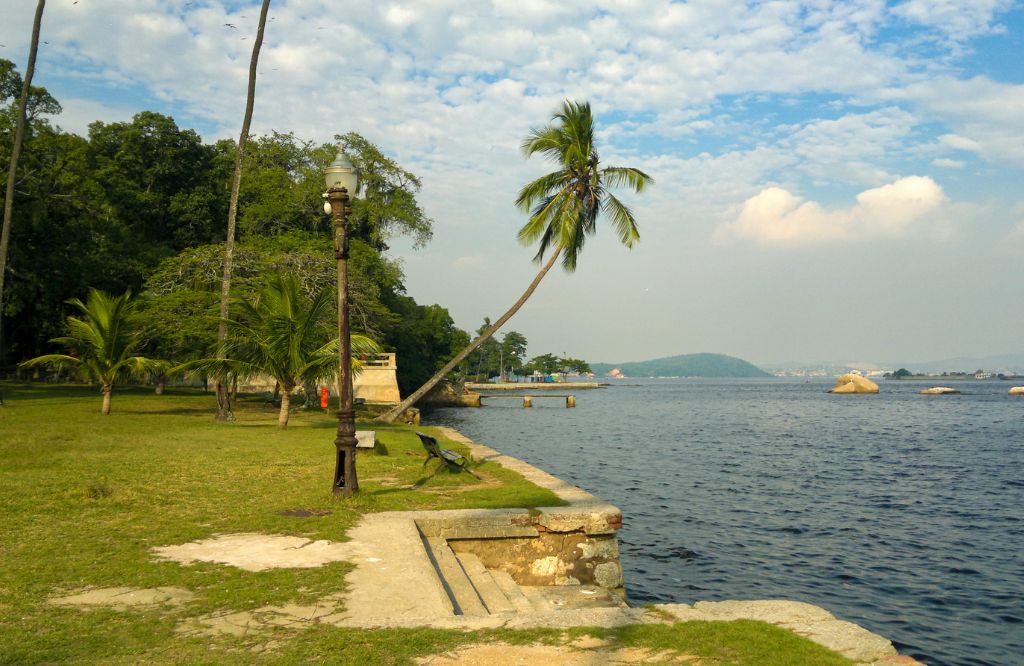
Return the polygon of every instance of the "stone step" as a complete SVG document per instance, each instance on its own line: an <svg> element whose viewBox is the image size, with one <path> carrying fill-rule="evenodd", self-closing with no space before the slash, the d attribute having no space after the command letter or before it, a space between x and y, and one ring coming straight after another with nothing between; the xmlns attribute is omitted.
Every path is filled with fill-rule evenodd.
<svg viewBox="0 0 1024 666"><path fill-rule="evenodd" d="M504 594L506 598L511 604L517 613L530 613L534 612L534 607L527 598L520 587L511 576L505 571L498 569L491 569L490 573L494 581Z"/></svg>
<svg viewBox="0 0 1024 666"><path fill-rule="evenodd" d="M470 616L487 616L488 612L479 594L454 553L449 546L446 539L439 537L425 537L428 552L444 588L451 601L455 615Z"/></svg>
<svg viewBox="0 0 1024 666"><path fill-rule="evenodd" d="M492 572L487 569L478 556L472 553L456 553L456 556L484 604L490 614L515 613L516 609L492 576Z"/></svg>

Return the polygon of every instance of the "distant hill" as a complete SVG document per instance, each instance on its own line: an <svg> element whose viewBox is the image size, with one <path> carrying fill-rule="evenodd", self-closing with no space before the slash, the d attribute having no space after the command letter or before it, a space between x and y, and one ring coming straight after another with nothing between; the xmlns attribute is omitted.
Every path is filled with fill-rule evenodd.
<svg viewBox="0 0 1024 666"><path fill-rule="evenodd" d="M736 377L741 378L770 377L771 375L750 363L741 359L721 354L700 353L680 355L644 361L615 364L601 363L590 363L593 372L598 375L603 375L617 367L627 377L702 377L713 378Z"/></svg>

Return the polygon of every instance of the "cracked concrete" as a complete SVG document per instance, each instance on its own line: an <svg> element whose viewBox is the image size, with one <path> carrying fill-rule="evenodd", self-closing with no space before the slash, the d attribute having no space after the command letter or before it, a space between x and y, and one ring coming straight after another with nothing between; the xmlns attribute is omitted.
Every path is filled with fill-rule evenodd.
<svg viewBox="0 0 1024 666"><path fill-rule="evenodd" d="M118 610L142 610L156 608L167 605L172 606L186 604L194 598L193 593L185 589L172 587L142 588L118 587L94 588L82 590L75 594L50 598L49 603L59 606L85 608L94 608L103 607Z"/></svg>
<svg viewBox="0 0 1024 666"><path fill-rule="evenodd" d="M313 541L302 537L247 533L222 535L200 541L177 545L159 547L152 549L158 558L172 560L187 565L197 562L212 562L230 565L249 571L261 571L273 568L315 568L331 562L351 560L352 546L347 543L334 543L324 540Z"/></svg>

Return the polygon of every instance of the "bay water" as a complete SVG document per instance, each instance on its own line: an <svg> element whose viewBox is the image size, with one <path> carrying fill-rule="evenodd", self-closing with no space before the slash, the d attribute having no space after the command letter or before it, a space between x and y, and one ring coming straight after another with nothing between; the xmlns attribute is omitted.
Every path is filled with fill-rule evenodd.
<svg viewBox="0 0 1024 666"><path fill-rule="evenodd" d="M576 391L577 409L566 409L563 399L536 399L528 410L516 399L486 399L482 409L440 409L424 414L424 423L452 426L466 435L578 485L622 509L625 523L619 535L627 592L632 603L784 598L810 602L893 640L898 649L931 665L1008 665L1024 663L1024 398L1006 395L1010 384L999 381L958 381L962 395L923 396L916 393L927 384L882 380L880 395L828 395L831 379L768 379L626 379L602 389Z"/></svg>

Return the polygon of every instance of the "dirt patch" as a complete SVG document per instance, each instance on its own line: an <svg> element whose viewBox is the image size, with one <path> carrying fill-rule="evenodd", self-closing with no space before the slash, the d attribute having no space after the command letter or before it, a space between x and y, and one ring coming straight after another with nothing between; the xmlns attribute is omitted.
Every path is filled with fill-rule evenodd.
<svg viewBox="0 0 1024 666"><path fill-rule="evenodd" d="M60 606L83 608L111 608L117 610L139 609L143 610L168 605L179 605L187 603L195 597L190 591L180 588L169 587L145 588L112 587L104 588L86 589L72 595L49 598L49 603Z"/></svg>
<svg viewBox="0 0 1024 666"><path fill-rule="evenodd" d="M331 562L349 560L351 548L348 544L333 543L325 540L314 541L300 537L251 533L222 535L201 541L172 546L157 547L153 549L158 558L172 560L187 565L200 561L226 564L250 571L260 571L275 568L315 568Z"/></svg>
<svg viewBox="0 0 1024 666"><path fill-rule="evenodd" d="M623 648L575 649L570 646L554 646L540 645L518 646L501 643L470 645L445 653L419 658L415 663L427 666L438 666L452 664L464 666L519 666L525 664L532 666L603 666L609 664L692 664L699 663L696 657L665 651L658 652L641 648Z"/></svg>

